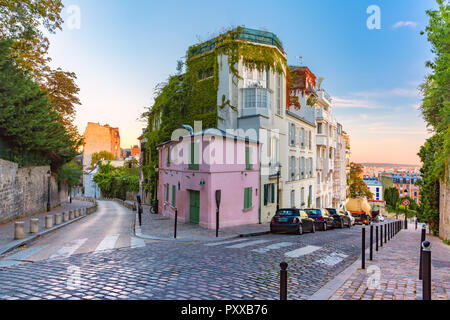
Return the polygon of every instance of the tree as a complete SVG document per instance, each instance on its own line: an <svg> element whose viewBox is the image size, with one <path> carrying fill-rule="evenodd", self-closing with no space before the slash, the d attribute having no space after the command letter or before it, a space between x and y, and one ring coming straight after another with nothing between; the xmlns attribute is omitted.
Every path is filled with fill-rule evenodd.
<svg viewBox="0 0 450 320"><path fill-rule="evenodd" d="M117 160L117 159L113 153L106 151L101 151L93 154L91 160L91 166L93 166L100 160Z"/></svg>
<svg viewBox="0 0 450 320"><path fill-rule="evenodd" d="M431 70L421 88L424 97L422 102L421 109L424 119L434 135L426 141L419 152L423 165L421 171L422 175L420 199L419 218L430 225L431 230L437 235L439 231L439 211L440 181L450 184L450 177L446 176L445 169L449 167L450 159L450 55L450 5L448 1L437 0L438 10L430 10L426 12L429 17L429 23L422 35L426 33L432 48L432 52L435 56L434 60L426 62L426 66Z"/></svg>
<svg viewBox="0 0 450 320"><path fill-rule="evenodd" d="M58 179L59 183L64 182L68 184L70 197L70 202L72 202L71 194L72 190L72 187L79 185L81 181L81 177L83 173L82 167L74 158L73 160L65 164L59 169L58 174Z"/></svg>
<svg viewBox="0 0 450 320"><path fill-rule="evenodd" d="M386 204L392 206L395 210L399 204L400 196L398 189L394 187L390 188L385 189L384 194L384 199L386 202Z"/></svg>
<svg viewBox="0 0 450 320"><path fill-rule="evenodd" d="M46 93L40 89L38 84L30 78L29 73L18 68L10 54L11 41L0 39L0 136L14 146L14 151L24 154L25 153L39 155L50 160L54 172L77 154L76 150L80 145L80 141L73 140L71 136L60 122L59 116L55 111Z"/></svg>
<svg viewBox="0 0 450 320"><path fill-rule="evenodd" d="M353 198L358 198L365 197L369 199L373 199L374 195L370 191L367 186L364 182L362 176L363 171L363 167L361 164L351 163L350 173L348 181L348 184L350 188L350 196Z"/></svg>
<svg viewBox="0 0 450 320"><path fill-rule="evenodd" d="M122 167L117 168L113 166L109 162L105 164L99 163L99 172L94 176L94 180L98 185L104 197L111 198L118 198L126 201L126 195L127 191L139 191L139 177L138 168L129 169Z"/></svg>
<svg viewBox="0 0 450 320"><path fill-rule="evenodd" d="M42 33L43 27L49 32L54 34L57 29L62 30L62 19L61 14L63 7L62 0L22 0L18 1L0 0L0 38L12 40L11 53L19 67L28 72L33 79L39 82L42 89L48 92L48 96L60 118L60 122L67 128L73 139L82 140L76 128L72 123L76 113L75 106L81 104L78 97L79 89L75 83L76 74L59 69L52 70L48 65L51 60L48 56L49 42L48 38Z"/></svg>

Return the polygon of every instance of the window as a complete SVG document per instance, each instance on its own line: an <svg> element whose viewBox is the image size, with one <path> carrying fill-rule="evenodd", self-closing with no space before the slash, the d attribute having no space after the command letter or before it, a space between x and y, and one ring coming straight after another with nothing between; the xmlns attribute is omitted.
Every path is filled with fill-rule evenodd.
<svg viewBox="0 0 450 320"><path fill-rule="evenodd" d="M295 124L290 124L290 146L295 146L296 136L296 129Z"/></svg>
<svg viewBox="0 0 450 320"><path fill-rule="evenodd" d="M305 178L305 158L303 157L301 157L300 162L300 169L301 173L300 174L300 178L303 179Z"/></svg>
<svg viewBox="0 0 450 320"><path fill-rule="evenodd" d="M169 188L170 188L169 184L166 184L166 198L165 200L168 204L169 200Z"/></svg>
<svg viewBox="0 0 450 320"><path fill-rule="evenodd" d="M190 154L189 169L192 170L199 170L199 145L198 143L192 142L190 148Z"/></svg>
<svg viewBox="0 0 450 320"><path fill-rule="evenodd" d="M276 111L278 115L281 115L281 97L282 93L281 88L281 76L278 72L276 75Z"/></svg>
<svg viewBox="0 0 450 320"><path fill-rule="evenodd" d="M244 191L244 210L247 210L252 208L252 187L248 188L245 188Z"/></svg>
<svg viewBox="0 0 450 320"><path fill-rule="evenodd" d="M291 158L290 165L290 181L294 181L295 179L295 157L292 156Z"/></svg>
<svg viewBox="0 0 450 320"><path fill-rule="evenodd" d="M304 148L305 148L305 131L303 127L301 130L301 147Z"/></svg>
<svg viewBox="0 0 450 320"><path fill-rule="evenodd" d="M322 134L323 130L323 126L322 123L318 123L317 126L317 134Z"/></svg>
<svg viewBox="0 0 450 320"><path fill-rule="evenodd" d="M309 190L308 201L307 205L309 208L312 204L313 191L313 187L311 186L309 186Z"/></svg>
<svg viewBox="0 0 450 320"><path fill-rule="evenodd" d="M311 150L312 148L312 133L309 129L308 131L308 149Z"/></svg>
<svg viewBox="0 0 450 320"><path fill-rule="evenodd" d="M244 108L258 108L271 109L271 94L269 90L268 89L260 88L245 88L243 89L244 97Z"/></svg>
<svg viewBox="0 0 450 320"><path fill-rule="evenodd" d="M247 170L251 170L253 169L252 160L252 151L251 147L247 146L246 147L246 168Z"/></svg>
<svg viewBox="0 0 450 320"><path fill-rule="evenodd" d="M306 203L305 202L305 188L302 188L301 191L301 207L304 207Z"/></svg>
<svg viewBox="0 0 450 320"><path fill-rule="evenodd" d="M291 208L295 208L295 190L292 190L291 193Z"/></svg>
<svg viewBox="0 0 450 320"><path fill-rule="evenodd" d="M170 157L171 149L169 145L167 148L167 166L170 166L171 161Z"/></svg>
<svg viewBox="0 0 450 320"><path fill-rule="evenodd" d="M172 187L172 207L176 207L176 187L174 184Z"/></svg>

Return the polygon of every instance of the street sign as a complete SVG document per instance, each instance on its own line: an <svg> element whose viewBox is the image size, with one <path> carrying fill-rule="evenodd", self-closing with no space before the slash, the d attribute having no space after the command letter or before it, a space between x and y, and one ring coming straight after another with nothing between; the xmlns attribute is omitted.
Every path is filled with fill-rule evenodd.
<svg viewBox="0 0 450 320"><path fill-rule="evenodd" d="M406 207L410 205L410 201L408 199L404 199L402 202L402 204Z"/></svg>

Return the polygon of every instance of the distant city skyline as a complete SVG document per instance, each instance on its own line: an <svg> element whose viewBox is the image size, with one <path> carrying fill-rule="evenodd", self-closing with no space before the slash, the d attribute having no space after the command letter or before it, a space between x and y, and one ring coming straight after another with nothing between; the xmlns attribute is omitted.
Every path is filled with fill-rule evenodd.
<svg viewBox="0 0 450 320"><path fill-rule="evenodd" d="M69 13L65 10L62 15L66 21L63 31L50 36L52 66L75 72L78 77L77 83L81 90L80 97L83 105L79 108L75 123L82 134L88 122L99 122L120 128L122 148L135 145L146 123L138 121L138 117L153 103L154 88L175 72L177 60L184 58L188 47L230 26L242 25L258 29L266 29L277 34L283 43L290 65L304 64L318 76L326 77L323 86L334 98L334 112L351 139L352 162L369 162L421 164L417 153L429 135L419 109L421 98L418 88L427 73L425 62L433 58L425 36L420 36L428 22L425 10L436 7L434 0L402 0L377 3L381 11L381 30L368 30L366 23L368 18L367 9L374 2L368 0L341 2L329 0L313 1L247 1L243 3L233 0L220 4L209 1L173 1L67 0L65 6L75 5L80 8L81 18L80 28L67 28Z"/></svg>

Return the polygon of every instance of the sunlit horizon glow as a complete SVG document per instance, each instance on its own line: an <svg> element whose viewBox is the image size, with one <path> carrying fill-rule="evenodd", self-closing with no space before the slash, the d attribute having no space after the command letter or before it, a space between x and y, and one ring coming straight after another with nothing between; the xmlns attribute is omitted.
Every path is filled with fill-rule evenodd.
<svg viewBox="0 0 450 320"><path fill-rule="evenodd" d="M420 164L419 148L429 136L419 109L421 98L418 88L428 71L424 63L433 58L425 36L420 36L428 21L424 11L435 7L434 0L381 2L382 30L368 30L366 26L367 8L373 1L336 1L330 0L312 1L245 1L231 0L223 4L204 0L184 2L172 0L162 2L139 0L124 1L118 0L66 0L65 6L75 5L80 7L81 17L80 29L69 29L65 23L63 31L50 36L50 54L53 66L77 73L82 105L78 110L75 122L81 135L89 122L107 124L120 130L122 149L136 145L146 123L138 120L145 108L152 105L154 87L175 73L177 60L184 57L188 47L230 26L244 25L253 28L270 30L280 38L288 55L288 64L299 65L299 59L317 75L325 77L323 87L333 96L335 116L350 136L351 142L352 161L369 163ZM62 17L67 21L69 15L65 10Z"/></svg>

